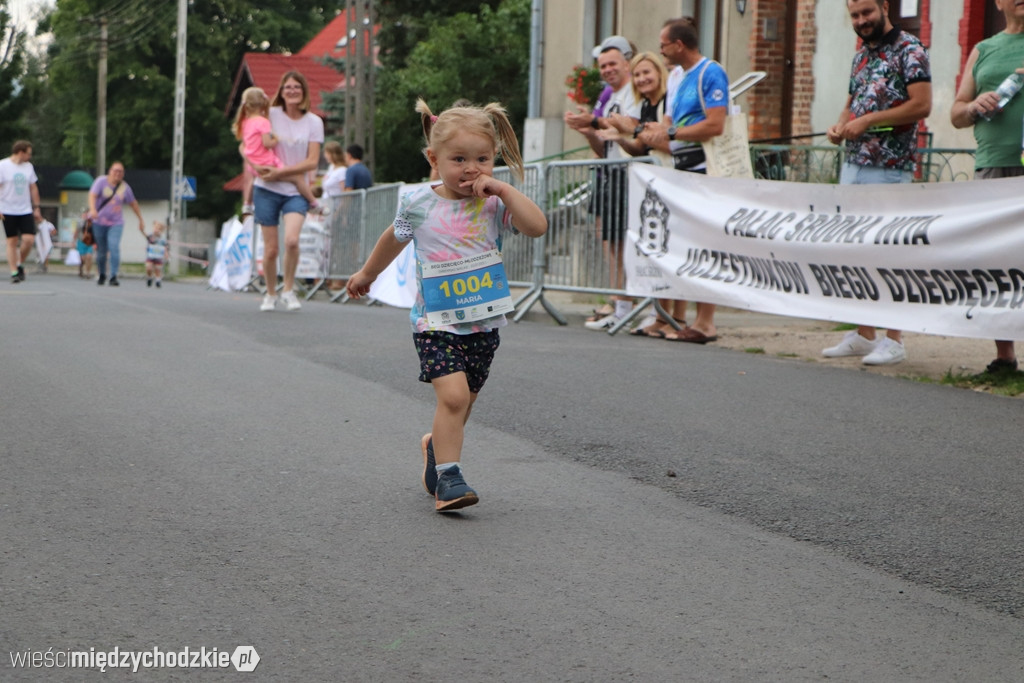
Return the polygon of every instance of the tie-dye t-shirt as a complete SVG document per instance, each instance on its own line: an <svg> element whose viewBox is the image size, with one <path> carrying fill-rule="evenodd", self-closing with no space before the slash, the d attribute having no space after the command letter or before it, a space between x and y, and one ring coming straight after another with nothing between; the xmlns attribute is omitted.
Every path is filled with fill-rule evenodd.
<svg viewBox="0 0 1024 683"><path fill-rule="evenodd" d="M409 316L414 332L445 331L457 334L469 334L488 331L508 325L504 315L472 322L448 326L430 326L425 315L422 281L422 263L427 262L445 262L480 254L495 249L501 250L502 236L508 232L515 232L510 215L498 197L451 200L443 198L429 186L422 186L401 195L394 225L395 236L401 243L413 239L416 258L417 298Z"/></svg>

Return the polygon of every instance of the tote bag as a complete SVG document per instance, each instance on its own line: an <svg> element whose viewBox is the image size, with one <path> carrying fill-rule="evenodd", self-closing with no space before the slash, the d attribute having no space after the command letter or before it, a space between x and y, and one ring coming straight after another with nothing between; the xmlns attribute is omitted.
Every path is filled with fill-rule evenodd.
<svg viewBox="0 0 1024 683"><path fill-rule="evenodd" d="M750 158L747 117L745 113L726 115L723 134L701 143L705 151L707 171L708 175L718 177L745 178L753 179L754 175ZM709 60L700 73L698 88L702 109L706 112L702 86L704 73L713 61Z"/></svg>

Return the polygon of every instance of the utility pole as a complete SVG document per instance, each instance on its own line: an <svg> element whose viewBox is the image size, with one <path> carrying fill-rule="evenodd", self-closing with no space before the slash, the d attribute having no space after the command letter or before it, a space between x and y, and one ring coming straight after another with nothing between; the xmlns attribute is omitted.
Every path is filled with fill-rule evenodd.
<svg viewBox="0 0 1024 683"><path fill-rule="evenodd" d="M100 35L97 86L97 128L96 151L96 173L98 177L106 174L106 123L107 101L107 66L108 44L108 25L106 17L101 17L99 21L100 27Z"/></svg>
<svg viewBox="0 0 1024 683"><path fill-rule="evenodd" d="M376 73L374 47L375 41L374 32L377 18L374 5L374 0L367 0L367 34L368 48L366 80L367 110L371 113L366 138L366 157L367 163L371 168L375 168L375 129L374 114L376 110L375 88L376 80Z"/></svg>
<svg viewBox="0 0 1024 683"><path fill-rule="evenodd" d="M182 217L182 200L184 178L183 173L183 150L186 72L187 0L178 0L177 35L177 48L172 153L172 172L170 228L174 229L175 223Z"/></svg>
<svg viewBox="0 0 1024 683"><path fill-rule="evenodd" d="M354 77L356 73L355 62L357 51L355 47L355 32L351 23L353 20L355 5L359 0L346 0L345 7L346 19L345 23L346 27L344 67L344 96L343 119L344 123L343 136L343 147L347 148L353 142L354 132L354 98L352 89L355 81Z"/></svg>
<svg viewBox="0 0 1024 683"><path fill-rule="evenodd" d="M345 122L344 138L346 146L354 142L364 147L365 155L364 161L372 167L374 160L374 129L375 93L374 32L376 16L373 0L346 0L346 18L347 38L345 64L344 118Z"/></svg>
<svg viewBox="0 0 1024 683"><path fill-rule="evenodd" d="M365 96L365 87L366 73L364 69L364 54L366 47L364 36L364 23L365 11L364 2L358 0L355 4L354 22L355 34L354 38L355 54L355 95L354 100L355 112L354 125L356 138L355 142L365 146L366 107Z"/></svg>

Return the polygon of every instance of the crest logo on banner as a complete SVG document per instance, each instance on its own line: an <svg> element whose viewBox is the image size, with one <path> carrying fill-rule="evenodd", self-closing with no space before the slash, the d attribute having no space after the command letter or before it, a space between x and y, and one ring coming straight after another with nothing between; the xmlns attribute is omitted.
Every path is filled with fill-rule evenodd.
<svg viewBox="0 0 1024 683"><path fill-rule="evenodd" d="M657 257L667 253L669 234L668 223L670 212L668 207L653 188L653 182L646 187L645 196L640 207L640 221L636 246L638 254Z"/></svg>

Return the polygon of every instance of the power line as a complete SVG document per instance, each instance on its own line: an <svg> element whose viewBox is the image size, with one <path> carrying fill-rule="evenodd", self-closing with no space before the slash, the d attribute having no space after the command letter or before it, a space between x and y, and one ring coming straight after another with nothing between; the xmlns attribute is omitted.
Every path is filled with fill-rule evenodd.
<svg viewBox="0 0 1024 683"><path fill-rule="evenodd" d="M137 4L137 0L121 0L98 15L80 18L81 22L90 28L71 36L62 36L51 44L51 58L55 61L69 61L74 62L89 58L95 54L96 44L100 39L100 21L106 20L109 34L108 45L110 49L124 49L143 43L162 30L172 33L173 27L174 7L166 3Z"/></svg>

